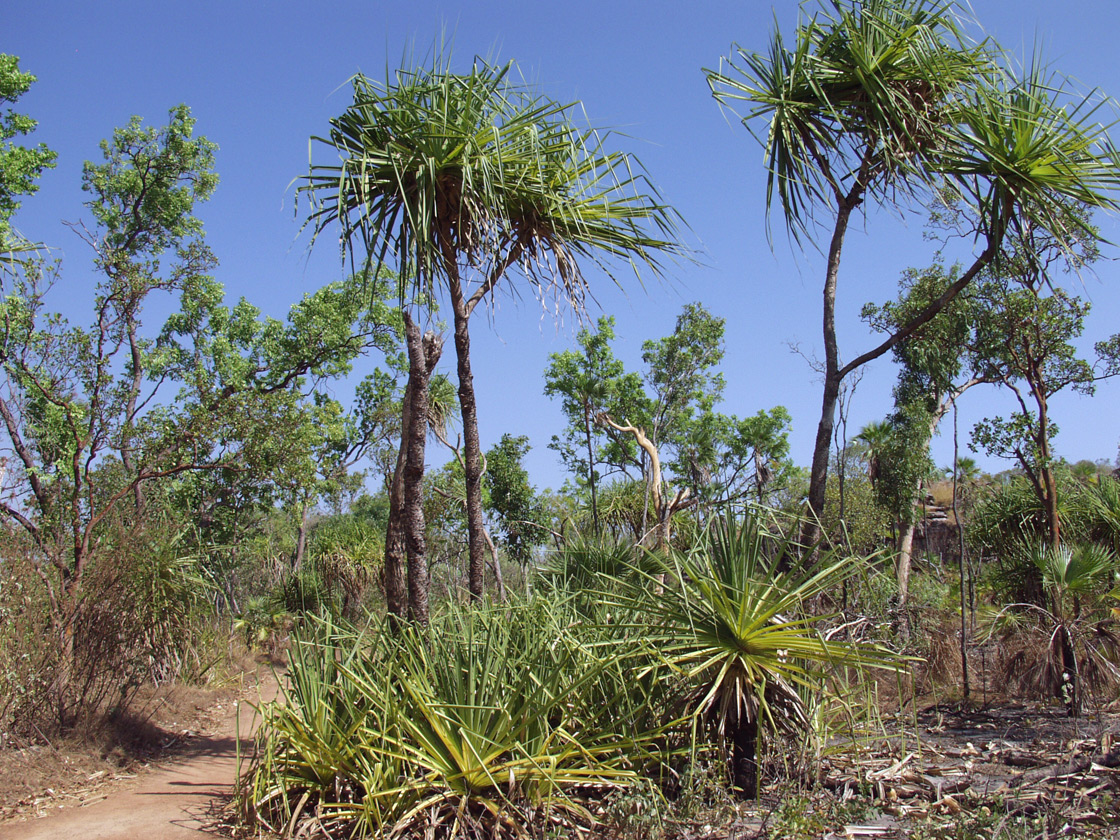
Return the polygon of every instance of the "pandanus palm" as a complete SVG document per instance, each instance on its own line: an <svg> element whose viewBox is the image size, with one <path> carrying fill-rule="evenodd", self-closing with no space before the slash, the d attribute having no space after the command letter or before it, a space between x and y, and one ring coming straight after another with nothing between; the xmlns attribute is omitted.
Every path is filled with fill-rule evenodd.
<svg viewBox="0 0 1120 840"><path fill-rule="evenodd" d="M1005 236L1029 226L1067 242L1088 231L1069 209L1073 203L1114 210L1120 174L1107 126L1097 121L1096 95L1078 96L1034 65L1022 78L1001 66L1000 52L989 44L970 45L960 29L957 4L943 0L821 0L822 13L801 20L790 47L777 32L766 54L738 50L717 70L707 72L715 97L725 106L742 110L742 122L764 145L768 175L766 201L770 209L776 196L792 236L811 235L822 214L832 219L823 293L824 393L810 476L809 507L804 543L813 542L824 507L828 457L841 382L849 373L884 354L934 317L1000 253ZM942 199L946 189L967 208L979 252L943 293L874 348L841 364L835 325L836 296L841 254L851 216L869 202L900 209L929 206Z"/></svg>
<svg viewBox="0 0 1120 840"><path fill-rule="evenodd" d="M705 536L691 551L649 554L652 568L641 570L641 584L621 584L629 594L621 601L651 622L650 645L692 687L687 710L699 721L713 721L721 740L729 745L733 782L747 799L757 793L756 751L760 732L771 728L797 732L807 725L807 713L799 689L821 692L827 666L896 667L897 659L886 648L826 639L816 628L822 617L810 613L811 602L855 572L861 559L850 557L824 559L811 571L782 571L793 545L776 533L770 533L758 514L749 511L741 520L729 515L713 519ZM654 580L661 581L655 595Z"/></svg>
<svg viewBox="0 0 1120 840"><path fill-rule="evenodd" d="M662 203L634 159L607 149L599 132L577 128L578 106L556 103L511 80L512 64L498 67L477 59L467 73L452 73L449 60L437 55L430 66L396 70L380 83L360 75L353 78L354 104L332 122L328 138L312 138L336 154L331 162L312 163L298 191L313 200L307 222L316 235L339 223L342 245L373 265L393 260L403 281L428 294L445 294L453 314L463 434L470 548L470 588L472 597L481 598L485 552L481 500L481 456L467 321L474 310L512 271L520 272L536 296L582 307L588 290L580 263L588 259L614 278L619 265L659 272L661 256L677 252L674 213Z"/></svg>

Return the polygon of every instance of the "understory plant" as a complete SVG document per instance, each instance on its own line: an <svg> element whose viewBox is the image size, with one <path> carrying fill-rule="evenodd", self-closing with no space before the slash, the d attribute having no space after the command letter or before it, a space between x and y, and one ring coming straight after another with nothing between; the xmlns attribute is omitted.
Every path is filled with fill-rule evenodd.
<svg viewBox="0 0 1120 840"><path fill-rule="evenodd" d="M592 825L609 793L627 788L663 760L664 720L654 692L660 683L655 666L637 681L619 646L604 644L599 626L578 621L562 601L538 598L519 605L448 609L434 616L428 628L408 626L395 635L378 626L363 631L325 618L310 623L293 646L285 702L266 708L258 757L243 776L242 801L248 816L274 831L293 830L303 819L316 820L335 836L428 837L525 836L550 831L565 833Z"/></svg>
<svg viewBox="0 0 1120 840"><path fill-rule="evenodd" d="M1067 706L1070 716L1079 716L1083 710L1086 693L1109 691L1114 697L1120 687L1120 637L1116 611L1108 609L1119 590L1106 591L1118 570L1117 557L1112 551L1094 543L1088 543L1051 549L1039 543L1024 549L1025 560L1037 569L1045 594L1043 603L1016 603L1005 606L992 628L1002 630L1007 638L1020 640L1004 663L1004 671L1010 682L1026 692L1061 699Z"/></svg>
<svg viewBox="0 0 1120 840"><path fill-rule="evenodd" d="M640 572L641 584L620 582L624 594L619 603L643 618L648 646L668 672L681 679L685 710L698 734L710 725L730 760L732 783L744 798L755 798L758 787L757 753L760 735L776 731L803 734L810 728L808 706L826 694L830 673L842 668L897 668L898 657L880 645L826 637L819 628L830 617L817 611L823 597L838 591L842 582L861 567L861 557L821 551L819 562L809 567L799 562L795 546L778 527L769 527L759 512L749 509L743 514L715 518L692 549L649 554L653 570Z"/></svg>

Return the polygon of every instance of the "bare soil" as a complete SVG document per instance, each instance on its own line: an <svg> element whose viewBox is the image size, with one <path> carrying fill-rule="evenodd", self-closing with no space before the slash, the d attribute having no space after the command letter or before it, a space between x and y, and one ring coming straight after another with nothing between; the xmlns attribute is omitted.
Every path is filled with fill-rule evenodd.
<svg viewBox="0 0 1120 840"><path fill-rule="evenodd" d="M245 675L242 686L215 692L179 687L153 700L157 705L146 718L120 722L127 736L103 739L107 749L91 750L88 739L8 751L0 757L0 836L7 840L43 840L69 836L100 840L143 838L196 838L213 835L217 806L230 797L236 777L238 751L249 750L257 716L253 706L274 699L278 689L269 664L261 662Z"/></svg>

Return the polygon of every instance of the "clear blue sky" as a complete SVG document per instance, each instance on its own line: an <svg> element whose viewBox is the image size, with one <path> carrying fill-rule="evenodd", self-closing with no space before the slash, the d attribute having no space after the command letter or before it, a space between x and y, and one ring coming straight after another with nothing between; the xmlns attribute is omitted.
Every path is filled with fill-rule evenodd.
<svg viewBox="0 0 1120 840"><path fill-rule="evenodd" d="M183 101L193 109L199 132L218 144L219 191L200 211L227 291L280 318L301 295L342 275L335 248L325 242L309 260L293 209L292 180L307 169L309 135L322 133L350 101L346 81L357 70L379 78L414 44L422 52L445 31L461 64L478 54L516 60L524 76L558 101L582 100L592 124L626 133L617 145L638 155L669 202L685 217L701 262L674 266L666 279L619 289L589 271L602 310L618 316L619 355L639 370L641 341L669 333L683 304L696 299L727 322L726 401L721 410L742 416L782 403L794 416L793 457L807 465L819 411L820 384L789 343L820 356L820 290L823 261L818 252L794 252L777 225L773 251L765 235L762 152L752 138L720 111L708 92L701 67L714 67L734 42L763 51L775 20L788 33L797 16L795 2L611 0L541 3L509 0L381 2L267 2L263 0L203 0L199 2L6 0L0 51L21 56L21 67L40 79L18 107L41 122L36 137L59 152L59 162L14 220L24 235L53 246L66 260L62 298L78 301L92 284L88 250L61 221L83 218L80 172L83 160L98 158L97 143L134 114L161 125L169 108ZM576 326L569 314L559 326L533 302L499 295L489 318L477 312L472 332L483 446L510 432L528 435L534 448L526 461L536 485L559 486L564 477L547 441L563 426L558 406L541 395L548 355L573 345ZM1098 0L974 0L973 10L987 31L1021 57L1040 42L1050 63L1083 84L1120 97L1120 68L1115 60L1120 4ZM849 359L871 346L872 338L857 316L862 303L893 298L901 269L928 264L933 248L922 240L921 213L901 219L875 213L850 233L840 283L841 351ZM1070 460L1116 457L1120 382L1102 384L1095 399L1071 396L1056 400L1057 451ZM1078 290L1096 307L1085 332L1088 344L1120 330L1120 250L1107 249L1097 275ZM851 431L889 411L894 365L886 358L874 363L855 395ZM1012 410L1007 396L990 389L971 393L960 403L962 439L978 417ZM951 426L934 446L939 465L951 462ZM1102 219L1104 235L1120 244L1120 222ZM442 367L454 369L450 346ZM1006 464L980 459L992 471Z"/></svg>

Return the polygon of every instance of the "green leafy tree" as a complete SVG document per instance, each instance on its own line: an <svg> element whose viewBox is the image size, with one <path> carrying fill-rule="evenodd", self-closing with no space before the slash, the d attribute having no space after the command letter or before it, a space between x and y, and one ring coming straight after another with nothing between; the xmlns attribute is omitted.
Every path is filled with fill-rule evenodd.
<svg viewBox="0 0 1120 840"><path fill-rule="evenodd" d="M648 416L650 410L640 375L626 372L623 364L614 354L611 343L615 338L615 319L611 316L601 316L594 330L584 327L577 335L578 350L567 350L551 355L545 374L545 395L559 398L567 424L562 436L554 436L548 447L558 452L565 466L590 493L593 528L597 534L601 530L597 487L602 477L597 468L608 470L607 475L630 468L641 470L642 463L638 448L630 439L611 435L594 418L603 412L617 417Z"/></svg>
<svg viewBox="0 0 1120 840"><path fill-rule="evenodd" d="M10 220L19 207L21 197L35 193L38 188L37 180L44 170L55 166L56 154L41 143L33 147L21 146L15 139L31 134L38 124L34 119L16 112L12 107L36 80L35 76L20 71L18 57L0 53L0 120L0 267L12 264L15 253L29 251L31 246L11 228Z"/></svg>
<svg viewBox="0 0 1120 840"><path fill-rule="evenodd" d="M47 594L51 624L58 645L60 673L55 697L60 725L69 725L76 713L70 693L83 626L87 572L101 545L99 526L114 521L119 501L132 495L138 519L144 506L143 484L200 465L193 448L198 430L175 422L168 407L154 407L143 381L160 364L158 351L139 336L141 306L153 290L184 291L199 285L214 260L201 239L201 224L193 215L194 202L207 199L218 181L212 171L214 144L192 136L193 122L185 106L172 110L170 123L162 129L143 128L137 118L102 145L105 163L85 165L82 186L94 196L88 204L98 224L96 232L84 231L103 277L95 296L93 325L83 330L45 312L45 296L59 269L40 260L25 263L0 308L0 359L4 365L0 403L9 467L0 514L26 532L36 549L28 556Z"/></svg>
<svg viewBox="0 0 1120 840"><path fill-rule="evenodd" d="M940 312L996 258L1008 233L1033 226L1064 242L1084 232L1084 222L1068 208L1070 199L1098 208L1117 209L1111 193L1120 183L1120 172L1106 126L1096 122L1092 97L1078 97L1036 63L1021 76L1000 64L999 51L989 42L972 46L961 33L959 8L940 0L834 0L815 15L802 17L790 45L775 31L768 53L753 53L738 47L718 71L706 71L716 99L726 107L743 109L742 121L764 145L768 174L766 197L768 209L776 198L792 237L812 236L825 215L832 221L823 284L824 393L813 457L803 544L811 545L823 510L829 455L841 385L848 374L884 354ZM852 215L870 204L900 209L934 204L946 191L967 205L971 233L980 243L979 252L934 301L896 327L878 346L842 363L834 322L842 252Z"/></svg>
<svg viewBox="0 0 1120 840"><path fill-rule="evenodd" d="M1089 304L1057 287L1054 271L1059 266L1079 267L1096 257L1095 235L1087 238L1075 253L1045 233L1023 233L980 286L979 294L992 314L982 322L974 349L975 364L985 377L1001 384L1013 393L1019 409L1009 416L988 418L974 426L972 446L993 455L1014 459L1024 471L1045 512L1050 549L1056 551L1061 545L1061 522L1052 438L1058 432L1050 411L1050 397L1067 388L1091 395L1098 380L1120 374L1120 334L1097 344L1096 366L1080 358L1072 342L1082 335Z"/></svg>
<svg viewBox="0 0 1120 840"><path fill-rule="evenodd" d="M929 456L930 441L943 417L965 391L988 380L971 365L971 350L979 327L990 314L972 288L962 291L936 316L893 347L893 357L901 367L894 391L895 407L885 423L883 439L878 447L875 475L875 489L878 501L894 515L896 526L896 572L899 590L899 606L904 617L903 632L908 633L907 612L912 546L917 519L916 502L934 467ZM939 261L924 270L907 269L900 280L898 298L881 306L867 304L862 315L877 331L890 334L942 295L959 271L946 269Z"/></svg>
<svg viewBox="0 0 1120 840"><path fill-rule="evenodd" d="M696 507L706 512L711 506L754 496L761 502L767 493L781 489L790 474L787 437L790 425L789 413L781 406L743 419L716 412L725 384L718 367L723 357L725 322L696 303L685 305L669 337L643 342L643 359L648 367L644 379L624 369L612 352L613 319L601 318L597 332L582 330L578 338L582 350L552 354L544 393L560 397L568 424L564 438L552 442L569 466L584 470L597 463L632 480L642 478L647 496L635 510L632 495L622 488L611 488L612 517L636 527L639 538L652 534L657 545L670 542L670 520L676 512ZM598 394L598 403L591 403L589 394Z"/></svg>
<svg viewBox="0 0 1120 840"><path fill-rule="evenodd" d="M496 68L477 59L468 73L452 73L449 58L437 53L428 67L417 65L390 72L383 83L358 75L353 80L354 102L343 115L331 121L330 137L318 140L330 151L331 162L312 165L299 191L314 201L308 220L317 235L338 222L343 244L367 263L394 259L402 279L429 294L445 293L452 312L462 421L472 598L482 598L485 546L482 501L482 464L470 352L469 317L512 272L520 270L532 291L543 297L554 295L581 308L588 288L580 263L589 260L617 279L617 263L658 271L661 255L676 252L673 214L649 187L637 163L625 154L607 151L599 132L576 128L576 106L560 104L510 80L512 65Z"/></svg>
<svg viewBox="0 0 1120 840"><path fill-rule="evenodd" d="M124 619L99 615L94 583L121 580L132 552L146 554L145 541L158 531L179 491L190 491L178 483L190 474L208 473L230 482L251 473L257 486L279 486L309 477L307 452L322 438L308 414L311 383L349 371L350 361L385 331L384 325L366 321L366 310L346 284L326 287L294 307L286 324L266 318L244 300L232 308L223 306L221 288L206 273L215 263L193 208L216 188L212 143L193 134L194 122L186 106L178 106L162 128L146 127L136 118L102 144L104 162L87 164L82 177L95 225L78 229L92 248L99 277L91 325L75 326L48 311L49 291L61 268L40 260L25 261L16 273L12 289L0 304L0 420L6 464L0 516L21 531L35 548L25 556L45 591L50 624L57 645L58 679L54 684L59 725L67 726L83 711L78 666L99 654L93 645L102 622ZM143 330L144 310L156 293L178 297L179 305L155 340ZM221 483L189 482L195 490Z"/></svg>
<svg viewBox="0 0 1120 840"><path fill-rule="evenodd" d="M544 544L548 533L543 523L544 515L522 460L529 450L528 438L524 436L513 436L507 433L486 454L487 469L485 475L489 501L488 506L495 516L500 534L500 541L512 559L522 564L530 562L534 548Z"/></svg>

